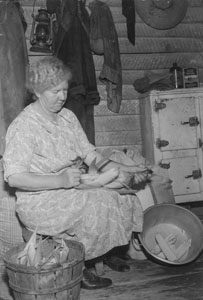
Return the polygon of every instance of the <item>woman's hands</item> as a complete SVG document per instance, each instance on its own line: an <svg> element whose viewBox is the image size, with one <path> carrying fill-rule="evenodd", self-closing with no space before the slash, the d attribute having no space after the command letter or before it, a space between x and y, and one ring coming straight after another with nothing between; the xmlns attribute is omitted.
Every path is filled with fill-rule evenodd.
<svg viewBox="0 0 203 300"><path fill-rule="evenodd" d="M142 172L138 172L134 174L134 181L137 185L138 184L145 181L149 178L149 174L148 171L144 171Z"/></svg>
<svg viewBox="0 0 203 300"><path fill-rule="evenodd" d="M134 177L134 183L138 184L145 181L149 178L149 169L144 166L138 165L140 166L126 166L125 171L120 168L119 173L117 180L122 183L122 182L127 184L130 179L130 178ZM66 189L78 186L81 182L81 170L76 167L72 166L65 169L58 175L60 178L60 182L61 188L65 188Z"/></svg>
<svg viewBox="0 0 203 300"><path fill-rule="evenodd" d="M134 174L134 181L137 185L138 184L145 181L150 177L150 173L148 172L150 172L149 168L145 167L147 166L141 165L133 165L135 166L131 165L133 166L127 166L125 167L125 171L129 172Z"/></svg>
<svg viewBox="0 0 203 300"><path fill-rule="evenodd" d="M81 172L79 168L73 167L69 167L62 171L58 176L60 176L61 184L62 185L61 188L65 188L66 189L74 187L79 185L80 184L81 176Z"/></svg>
<svg viewBox="0 0 203 300"><path fill-rule="evenodd" d="M58 176L60 176L61 188L66 188L66 189L78 186L81 182L81 172L78 168L71 166L73 167L69 167L63 170ZM135 167L130 166L129 171L129 173L128 170L124 171L125 170L120 170L120 174L118 178L119 181L124 182L126 181L126 174L128 173L131 178L133 175L134 177L134 182L138 184L144 181L148 178L148 173L146 168L144 167Z"/></svg>

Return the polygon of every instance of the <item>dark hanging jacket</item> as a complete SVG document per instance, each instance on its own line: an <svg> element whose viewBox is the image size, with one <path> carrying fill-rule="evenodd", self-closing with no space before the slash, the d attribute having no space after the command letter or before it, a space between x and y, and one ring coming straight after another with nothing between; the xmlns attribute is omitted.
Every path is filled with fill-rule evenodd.
<svg viewBox="0 0 203 300"><path fill-rule="evenodd" d="M92 53L90 47L88 32L89 30L89 16L86 10L85 5L82 1L70 0L63 1L61 6L57 13L59 26L56 36L55 45L55 55L71 68L73 77L70 83L68 97L65 106L73 111L78 118L90 141L94 144L94 114L93 107L99 103L100 99L97 89L95 70Z"/></svg>

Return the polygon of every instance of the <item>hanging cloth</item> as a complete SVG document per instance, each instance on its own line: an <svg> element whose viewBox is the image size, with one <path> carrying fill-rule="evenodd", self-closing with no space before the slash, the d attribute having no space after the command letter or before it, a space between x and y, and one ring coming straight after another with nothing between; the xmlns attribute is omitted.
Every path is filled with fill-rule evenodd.
<svg viewBox="0 0 203 300"><path fill-rule="evenodd" d="M127 33L128 39L134 46L135 44L135 5L134 0L122 0L122 14L126 17Z"/></svg>
<svg viewBox="0 0 203 300"><path fill-rule="evenodd" d="M90 20L90 40L98 39L100 47L101 52L103 52L104 58L103 66L99 78L106 85L107 97L107 105L108 109L115 113L119 112L122 99L122 75L119 46L117 33L115 27L112 15L108 5L101 1L97 0L90 3L89 7L91 11ZM101 43L101 39L103 40L103 44Z"/></svg>
<svg viewBox="0 0 203 300"><path fill-rule="evenodd" d="M100 103L100 97L97 88L95 69L89 39L89 16L84 3L81 1L70 0L68 1L62 1L61 7L57 18L59 24L55 42L55 55L62 60L65 64L71 68L72 72L72 79L69 86L69 90L67 100L65 104L65 107L72 110L78 118L89 140L93 144L95 144L94 117L94 106Z"/></svg>
<svg viewBox="0 0 203 300"><path fill-rule="evenodd" d="M26 91L25 87L27 66L28 66L28 57L23 24L19 12L19 8L13 3L9 1L0 2L0 71L0 129L0 156L3 152L5 133L8 127L13 120L22 110L24 106Z"/></svg>

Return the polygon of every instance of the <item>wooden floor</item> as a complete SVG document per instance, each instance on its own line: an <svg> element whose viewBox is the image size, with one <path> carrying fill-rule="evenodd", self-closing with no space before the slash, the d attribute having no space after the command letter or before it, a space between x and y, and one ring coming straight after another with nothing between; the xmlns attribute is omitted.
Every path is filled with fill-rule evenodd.
<svg viewBox="0 0 203 300"><path fill-rule="evenodd" d="M112 279L113 285L109 288L91 291L81 289L81 295L80 300L159 300L203 300L203 252L196 261L185 266L173 267L175 266L162 265L149 260L138 261L132 260L130 263L131 268L130 272L120 273L112 271L106 267L104 276ZM201 202L201 206L199 204L191 206L186 207L192 210L200 219L203 223L203 202Z"/></svg>
<svg viewBox="0 0 203 300"><path fill-rule="evenodd" d="M80 300L203 300L203 252L196 261L184 266L174 267L176 266L162 265L149 259L140 261L132 260L128 262L131 268L129 272L120 273L111 270L105 265L105 273L104 277L112 278L113 284L111 287L105 289L91 290L93 291L81 289ZM203 222L203 202L201 207L199 206L190 208Z"/></svg>
<svg viewBox="0 0 203 300"><path fill-rule="evenodd" d="M82 289L80 299L83 300L157 300L199 300L203 299L203 255L200 258L186 266L180 266L178 267L162 265L156 263L149 260L139 261L130 261L131 268L130 272L120 273L109 270L106 270L105 275L113 280L113 285L109 288L91 291Z"/></svg>

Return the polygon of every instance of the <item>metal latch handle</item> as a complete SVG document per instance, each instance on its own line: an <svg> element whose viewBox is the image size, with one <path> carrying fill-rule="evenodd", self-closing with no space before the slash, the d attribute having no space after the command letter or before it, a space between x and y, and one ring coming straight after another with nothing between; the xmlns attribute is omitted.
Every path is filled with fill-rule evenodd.
<svg viewBox="0 0 203 300"><path fill-rule="evenodd" d="M181 122L182 125L190 124L188 125L192 127L199 125L199 121L197 117L191 117L190 116L189 121L185 122Z"/></svg>
<svg viewBox="0 0 203 300"><path fill-rule="evenodd" d="M202 177L202 173L200 169L196 170L194 170L191 175L185 176L185 178L189 178L193 177L193 179L198 179Z"/></svg>

